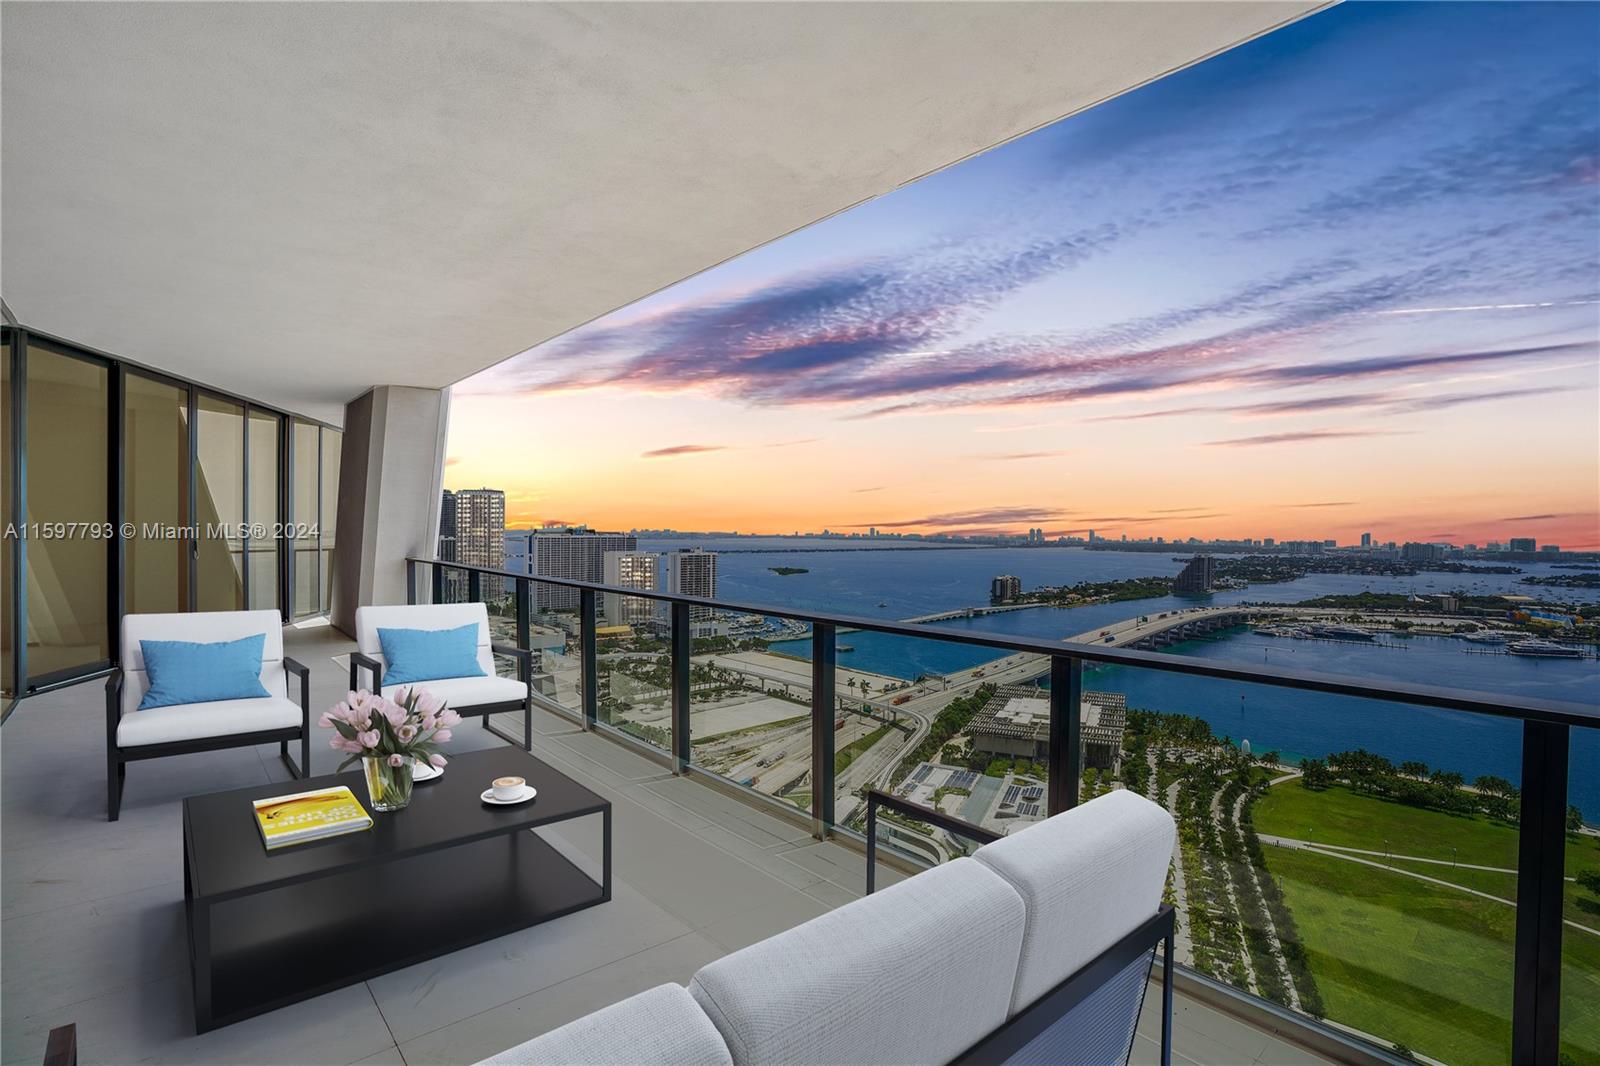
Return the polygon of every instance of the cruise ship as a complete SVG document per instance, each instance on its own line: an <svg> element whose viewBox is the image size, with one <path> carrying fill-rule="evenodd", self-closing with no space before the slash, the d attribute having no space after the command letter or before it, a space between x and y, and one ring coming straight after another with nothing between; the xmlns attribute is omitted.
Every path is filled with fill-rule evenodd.
<svg viewBox="0 0 1600 1066"><path fill-rule="evenodd" d="M1511 643L1507 649L1513 655L1544 658L1574 659L1583 658L1583 651L1576 647L1538 639L1529 639Z"/></svg>
<svg viewBox="0 0 1600 1066"><path fill-rule="evenodd" d="M1514 641L1521 639L1521 635L1513 632L1497 631L1480 631L1464 635L1464 639L1473 643L1486 644L1508 644Z"/></svg>

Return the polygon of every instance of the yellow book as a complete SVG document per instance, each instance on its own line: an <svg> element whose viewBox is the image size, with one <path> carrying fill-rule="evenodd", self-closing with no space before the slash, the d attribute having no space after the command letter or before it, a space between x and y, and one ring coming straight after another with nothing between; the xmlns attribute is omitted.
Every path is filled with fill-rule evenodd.
<svg viewBox="0 0 1600 1066"><path fill-rule="evenodd" d="M256 800L253 804L256 821L268 850L294 844L367 829L372 825L372 819L347 786L338 787Z"/></svg>

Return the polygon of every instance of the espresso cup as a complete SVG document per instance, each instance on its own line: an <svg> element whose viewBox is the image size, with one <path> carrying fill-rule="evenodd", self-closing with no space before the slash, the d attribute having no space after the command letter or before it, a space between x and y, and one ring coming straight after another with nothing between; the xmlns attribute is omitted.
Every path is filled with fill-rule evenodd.
<svg viewBox="0 0 1600 1066"><path fill-rule="evenodd" d="M492 781L491 788L494 798L502 800L512 800L520 797L524 789L525 779L519 776L508 776L498 778Z"/></svg>

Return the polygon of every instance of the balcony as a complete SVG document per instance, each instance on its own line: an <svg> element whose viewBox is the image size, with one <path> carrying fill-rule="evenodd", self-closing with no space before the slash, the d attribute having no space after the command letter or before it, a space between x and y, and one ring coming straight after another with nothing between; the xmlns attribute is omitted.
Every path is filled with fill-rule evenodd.
<svg viewBox="0 0 1600 1066"><path fill-rule="evenodd" d="M104 785L97 771L103 755L98 687L81 685L31 697L7 723L0 779L0 838L3 842L5 1015L4 1061L39 1061L49 1028L75 1021L82 1061L470 1063L657 983L686 981L702 964L852 900L863 892L866 860L851 840L816 840L807 827L696 778L675 775L658 760L548 710L535 716L534 754L610 799L615 809L616 895L611 903L196 1037L185 961L179 800L189 794L289 779L272 746L169 758L131 770L120 822L104 821ZM1176 1005L1176 1060L1183 1063L1324 1062L1263 1013L1253 1023L1184 991ZM354 645L330 627L286 629L287 651L311 667L313 706L330 705L342 697L346 658ZM504 741L468 721L451 744L456 751L503 745ZM1159 1025L1151 1015L1143 1022L1133 1061L1156 1063ZM906 864L886 861L877 871L880 886L907 875ZM313 748L313 773L330 773L339 753ZM599 840L573 836L570 843L593 853ZM506 714L496 728L521 729Z"/></svg>

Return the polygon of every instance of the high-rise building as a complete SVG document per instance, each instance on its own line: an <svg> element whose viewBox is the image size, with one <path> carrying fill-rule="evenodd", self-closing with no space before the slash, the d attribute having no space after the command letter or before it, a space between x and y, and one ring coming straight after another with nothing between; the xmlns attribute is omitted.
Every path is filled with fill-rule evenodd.
<svg viewBox="0 0 1600 1066"><path fill-rule="evenodd" d="M713 599L716 595L716 553L695 548L670 551L666 558L667 591L674 595ZM690 611L691 621L709 619L713 611L706 607L692 607Z"/></svg>
<svg viewBox="0 0 1600 1066"><path fill-rule="evenodd" d="M502 490L487 488L456 490L454 494L455 516L455 548L457 561L498 570L505 568L505 495ZM485 599L495 599L509 591L498 579L483 579L481 587Z"/></svg>
<svg viewBox="0 0 1600 1066"><path fill-rule="evenodd" d="M1373 544L1373 534L1369 532L1361 533L1360 544L1363 549L1371 548Z"/></svg>
<svg viewBox="0 0 1600 1066"><path fill-rule="evenodd" d="M1191 558L1180 573L1174 580L1173 588L1175 593L1186 594L1205 594L1213 591L1215 579L1215 560L1211 555L1201 554Z"/></svg>
<svg viewBox="0 0 1600 1066"><path fill-rule="evenodd" d="M606 551L603 556L603 583L607 585L657 592L660 555L654 552L625 551ZM610 625L635 625L649 621L659 613L660 602L644 598L608 592L604 594L602 606L605 620Z"/></svg>
<svg viewBox="0 0 1600 1066"><path fill-rule="evenodd" d="M1020 579L1012 575L1000 575L993 578L991 582L991 602L997 604L1015 601L1020 598L1022 589Z"/></svg>
<svg viewBox="0 0 1600 1066"><path fill-rule="evenodd" d="M1512 552L1526 552L1530 553L1536 551L1537 545L1536 538L1524 538L1514 537L1509 539L1508 550Z"/></svg>
<svg viewBox="0 0 1600 1066"><path fill-rule="evenodd" d="M600 584L605 582L604 556L608 552L631 552L637 550L637 537L632 534L593 531L581 526L514 531L523 542L514 549L522 571L536 577L546 577ZM535 611L577 610L581 596L579 589L538 582L533 582L533 605Z"/></svg>
<svg viewBox="0 0 1600 1066"><path fill-rule="evenodd" d="M442 561L458 561L457 544L458 517L456 495L447 489L442 492L438 549L437 555ZM464 572L453 569L445 569L441 575L443 602L458 602L465 599L467 587L467 576Z"/></svg>
<svg viewBox="0 0 1600 1066"><path fill-rule="evenodd" d="M1442 560L1445 555L1445 546L1441 544L1418 542L1406 542L1401 549L1401 556L1403 560L1410 562L1434 562Z"/></svg>

